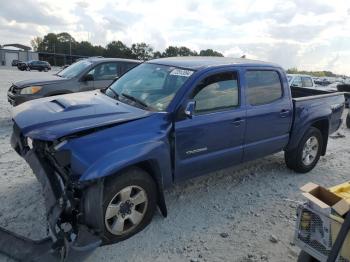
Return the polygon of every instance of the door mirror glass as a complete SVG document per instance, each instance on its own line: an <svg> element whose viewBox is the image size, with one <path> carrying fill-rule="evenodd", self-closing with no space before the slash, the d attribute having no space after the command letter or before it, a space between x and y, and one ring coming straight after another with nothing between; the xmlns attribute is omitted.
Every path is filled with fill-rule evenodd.
<svg viewBox="0 0 350 262"><path fill-rule="evenodd" d="M196 102L194 101L189 101L186 107L184 113L185 111L185 115L189 118L192 118L193 114L195 110L195 108Z"/></svg>
<svg viewBox="0 0 350 262"><path fill-rule="evenodd" d="M91 74L87 74L86 76L85 74L84 81L94 81L94 76Z"/></svg>

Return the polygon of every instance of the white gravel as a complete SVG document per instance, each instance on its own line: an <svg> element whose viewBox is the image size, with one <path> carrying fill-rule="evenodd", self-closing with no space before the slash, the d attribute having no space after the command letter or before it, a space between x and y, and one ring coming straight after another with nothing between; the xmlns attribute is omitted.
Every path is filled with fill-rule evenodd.
<svg viewBox="0 0 350 262"><path fill-rule="evenodd" d="M330 186L349 180L350 168L349 156L350 152L350 131L343 126L339 132L346 137L330 138L327 155L321 159L316 168L308 174L303 175L294 173L285 167L282 153L277 154L239 166L194 179L174 187L166 192L166 198L169 214L165 220L158 212L152 222L144 231L124 242L100 248L90 257L89 262L98 261L296 261L299 249L292 244L296 209L296 201L302 201L299 190L300 186L310 181L326 186ZM31 78L39 78L52 73L22 72L12 69L4 69L0 68L0 215L0 226L35 239L46 236L44 205L39 184L25 162L10 148L11 120L11 107L7 101L7 91L11 82ZM12 261L9 259L0 255L0 261Z"/></svg>

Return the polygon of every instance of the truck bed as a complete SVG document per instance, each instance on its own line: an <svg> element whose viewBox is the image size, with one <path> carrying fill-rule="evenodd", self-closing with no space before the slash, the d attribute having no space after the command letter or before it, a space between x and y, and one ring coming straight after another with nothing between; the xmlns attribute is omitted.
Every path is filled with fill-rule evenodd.
<svg viewBox="0 0 350 262"><path fill-rule="evenodd" d="M293 145L298 144L306 129L309 126L311 122L317 119L322 120L327 120L328 126L328 135L331 134L337 130L341 124L341 118L344 107L344 93L302 88L297 88L293 87L291 90L293 104L294 116L292 127L291 137L289 145Z"/></svg>
<svg viewBox="0 0 350 262"><path fill-rule="evenodd" d="M327 95L337 93L335 92L322 90L316 89L306 88L292 87L291 90L292 98L302 98L306 97L311 98L312 96Z"/></svg>

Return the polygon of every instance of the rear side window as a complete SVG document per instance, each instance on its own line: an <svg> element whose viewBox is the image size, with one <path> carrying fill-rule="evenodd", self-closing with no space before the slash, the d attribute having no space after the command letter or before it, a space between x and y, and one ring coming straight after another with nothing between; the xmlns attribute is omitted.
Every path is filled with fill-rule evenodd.
<svg viewBox="0 0 350 262"><path fill-rule="evenodd" d="M268 104L273 102L281 98L283 93L282 88L281 82L278 73L275 71L257 71L253 70L251 71L247 71L245 74L247 90L246 89L247 100L250 105L259 105Z"/></svg>
<svg viewBox="0 0 350 262"><path fill-rule="evenodd" d="M223 110L239 106L239 94L238 89L237 74L233 72L223 73L213 75L206 78L201 81L196 88L195 94L193 98L196 102L195 113L202 113Z"/></svg>
<svg viewBox="0 0 350 262"><path fill-rule="evenodd" d="M302 77L302 81L303 87L313 87L313 83L311 78L309 77Z"/></svg>

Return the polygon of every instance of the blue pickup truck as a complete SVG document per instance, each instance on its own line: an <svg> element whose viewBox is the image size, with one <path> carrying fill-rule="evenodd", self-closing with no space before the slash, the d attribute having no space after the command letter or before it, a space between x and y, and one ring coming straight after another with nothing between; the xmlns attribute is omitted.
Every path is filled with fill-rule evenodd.
<svg viewBox="0 0 350 262"><path fill-rule="evenodd" d="M14 108L13 118L14 126L11 142L14 149L27 161L44 188L49 228L56 242L65 243L67 249L77 241L87 244L87 236L96 236L105 244L114 243L128 238L146 227L150 222L157 207L165 217L167 212L163 193L164 189L180 181L279 152L284 150L286 166L297 172L304 173L313 169L321 156L326 154L328 136L339 128L344 107L344 97L342 93L328 93L323 91L299 88L290 89L285 72L279 65L243 59L196 57L178 57L152 60L139 65L122 76L105 91L93 91L45 98L27 102Z"/></svg>

